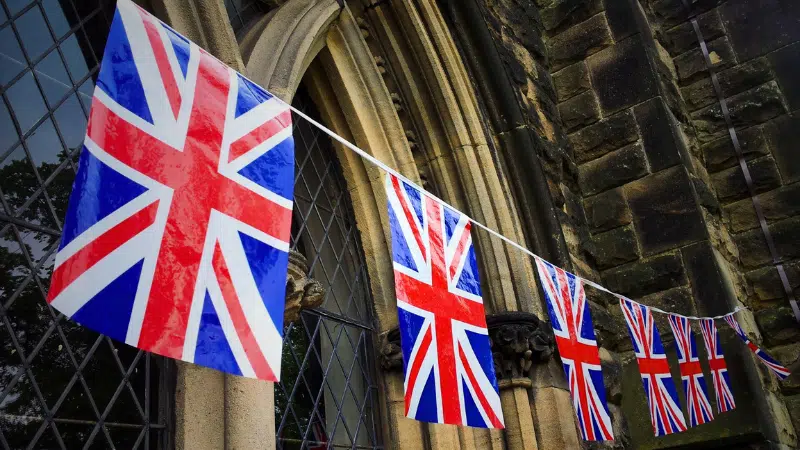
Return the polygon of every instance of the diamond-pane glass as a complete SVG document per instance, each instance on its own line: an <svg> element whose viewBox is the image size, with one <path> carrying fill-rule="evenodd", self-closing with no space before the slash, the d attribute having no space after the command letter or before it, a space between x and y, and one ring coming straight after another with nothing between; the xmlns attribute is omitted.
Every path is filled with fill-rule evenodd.
<svg viewBox="0 0 800 450"><path fill-rule="evenodd" d="M49 308L45 300L70 191L75 174L75 163L81 148L94 84L114 9L114 2L101 0L0 0L0 213L0 449L35 448L171 448L172 362L117 342L82 327Z"/></svg>
<svg viewBox="0 0 800 450"><path fill-rule="evenodd" d="M320 307L302 312L300 320L285 325L281 383L275 385L275 404L278 448L292 449L352 448L381 449L374 369L372 302L369 295L366 267L349 196L330 138L308 122L296 115L293 119L296 157L295 204L291 247L305 256L309 264L308 275L321 283L326 293ZM295 97L294 105L318 121L318 115L307 93L302 88Z"/></svg>

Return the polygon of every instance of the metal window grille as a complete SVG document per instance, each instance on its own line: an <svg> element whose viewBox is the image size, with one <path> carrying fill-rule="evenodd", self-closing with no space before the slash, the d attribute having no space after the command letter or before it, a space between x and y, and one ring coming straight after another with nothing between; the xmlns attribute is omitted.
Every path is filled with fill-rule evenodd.
<svg viewBox="0 0 800 450"><path fill-rule="evenodd" d="M294 134L296 153L295 206L291 246L309 259L309 275L322 283L327 293L320 308L302 311L300 321L285 325L281 383L275 385L276 434L279 448L292 449L348 448L381 449L378 412L376 401L375 371L372 345L374 334L372 309L365 263L348 192L329 137L300 117L294 116ZM301 89L295 97L294 105L319 121L318 115L307 93Z"/></svg>
<svg viewBox="0 0 800 450"><path fill-rule="evenodd" d="M233 29L235 34L239 35L252 20L268 11L268 6L259 0L223 0Z"/></svg>
<svg viewBox="0 0 800 450"><path fill-rule="evenodd" d="M77 325L49 307L45 300L67 204L82 143L99 64L114 11L114 0L0 0L0 213L0 448L167 448L171 447L172 362L122 344Z"/></svg>

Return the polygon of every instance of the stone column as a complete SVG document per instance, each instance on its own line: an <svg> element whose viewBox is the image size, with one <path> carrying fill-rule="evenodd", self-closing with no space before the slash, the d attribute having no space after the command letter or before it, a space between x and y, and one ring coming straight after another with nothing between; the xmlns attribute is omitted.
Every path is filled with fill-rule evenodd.
<svg viewBox="0 0 800 450"><path fill-rule="evenodd" d="M538 449L540 444L538 436L539 432L534 420L536 416L533 406L533 385L529 374L534 365L538 366L547 362L553 353L554 340L550 326L542 321L534 314L523 312L504 312L489 316L487 320L495 370L497 376L506 428L505 433L507 447L511 450L522 449ZM547 444L542 448L551 448Z"/></svg>

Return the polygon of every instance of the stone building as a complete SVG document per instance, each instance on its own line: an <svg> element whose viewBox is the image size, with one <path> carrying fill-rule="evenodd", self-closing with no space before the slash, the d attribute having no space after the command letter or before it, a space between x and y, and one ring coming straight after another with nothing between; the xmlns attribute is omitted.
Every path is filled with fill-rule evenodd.
<svg viewBox="0 0 800 450"><path fill-rule="evenodd" d="M800 1L786 0L143 0L137 2L234 68L473 217L525 245L552 262L646 304L686 314L714 315L746 305L739 319L751 337L788 365L798 366L800 328L783 285L800 295L800 66ZM87 330L56 314L44 301L103 48L114 9L114 0L0 0L0 382L0 448L165 448L198 449L315 448L533 449L540 448L797 448L800 425L800 374L778 383L725 327L720 327L737 408L696 429L663 438L653 438L635 359L615 298L588 290L617 441L600 445L582 444L530 258L482 232L474 232L506 426L496 431L426 424L403 418L403 388L387 218L381 172L296 117L297 173L282 382L272 385L175 362L141 352ZM675 349L664 316L656 318L677 380ZM746 183L731 136L738 141L753 183ZM753 195L761 207L771 239L768 243L754 208Z"/></svg>

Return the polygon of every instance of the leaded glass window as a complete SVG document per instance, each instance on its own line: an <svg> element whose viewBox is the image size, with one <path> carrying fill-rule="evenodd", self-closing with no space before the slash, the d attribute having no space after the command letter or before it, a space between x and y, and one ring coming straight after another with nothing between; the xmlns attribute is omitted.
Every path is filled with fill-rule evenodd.
<svg viewBox="0 0 800 450"><path fill-rule="evenodd" d="M114 11L113 0L0 0L0 215L0 448L167 448L171 446L172 363L87 330L52 310L44 301L86 127L86 122L99 64Z"/></svg>
<svg viewBox="0 0 800 450"><path fill-rule="evenodd" d="M329 136L296 115L293 119L296 153L295 206L291 247L305 256L309 264L309 276L321 282L325 290L325 297L320 307L303 311L298 322L286 324L281 381L275 388L278 448L291 449L342 448L381 449L372 345L374 335L372 307L364 258L348 192ZM319 121L318 115L307 93L301 89L295 97L294 105Z"/></svg>

